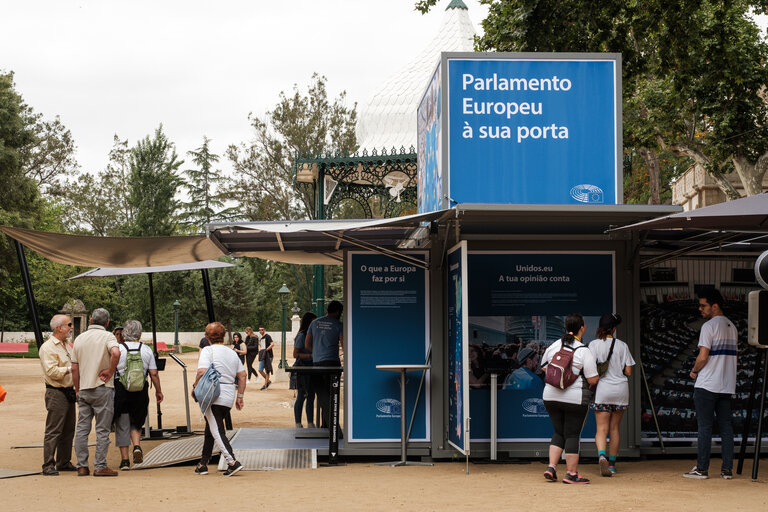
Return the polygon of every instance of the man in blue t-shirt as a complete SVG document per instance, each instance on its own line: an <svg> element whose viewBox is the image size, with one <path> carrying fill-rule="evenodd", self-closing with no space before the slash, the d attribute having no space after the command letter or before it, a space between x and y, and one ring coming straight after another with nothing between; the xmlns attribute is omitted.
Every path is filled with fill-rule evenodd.
<svg viewBox="0 0 768 512"><path fill-rule="evenodd" d="M305 348L312 353L313 366L329 366L336 367L341 366L339 354L339 349L343 339L343 326L340 320L343 309L342 303L333 300L327 307L327 315L316 319L311 323L305 338ZM312 378L312 386L318 397L318 402L323 411L323 426L328 426L330 422L330 375L323 375Z"/></svg>

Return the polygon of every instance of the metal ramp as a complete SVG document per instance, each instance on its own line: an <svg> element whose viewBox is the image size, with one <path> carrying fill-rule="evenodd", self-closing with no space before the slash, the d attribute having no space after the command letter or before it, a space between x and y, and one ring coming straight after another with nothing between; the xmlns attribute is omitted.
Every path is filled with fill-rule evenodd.
<svg viewBox="0 0 768 512"><path fill-rule="evenodd" d="M328 446L327 438L304 438L300 435L315 432L311 429L275 428L244 428L239 430L237 434L231 441L233 452L246 470L277 470L284 469L317 468L317 461L318 453ZM226 460L220 457L219 466L220 471L226 469Z"/></svg>
<svg viewBox="0 0 768 512"><path fill-rule="evenodd" d="M259 470L263 471L270 470L317 468L317 449L236 449L233 445L233 450L236 458L243 466L243 470ZM220 456L218 468L221 471L225 470L227 465L226 460Z"/></svg>
<svg viewBox="0 0 768 512"><path fill-rule="evenodd" d="M42 474L40 470L31 471L8 469L0 469L0 479L12 478L33 475L37 475Z"/></svg>
<svg viewBox="0 0 768 512"><path fill-rule="evenodd" d="M143 463L135 464L131 469L144 469L168 466L184 462L190 462L198 460L201 454L204 441L204 436L195 436L177 440L169 441L161 444L144 455ZM239 431L237 430L227 431L227 436L231 443ZM221 453L214 444L213 456Z"/></svg>

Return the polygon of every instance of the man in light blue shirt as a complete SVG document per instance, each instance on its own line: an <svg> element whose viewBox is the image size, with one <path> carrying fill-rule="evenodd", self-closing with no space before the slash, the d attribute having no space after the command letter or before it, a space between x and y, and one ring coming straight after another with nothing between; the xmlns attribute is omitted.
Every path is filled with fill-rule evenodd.
<svg viewBox="0 0 768 512"><path fill-rule="evenodd" d="M312 353L313 366L337 367L341 366L339 354L339 350L343 340L343 326L340 320L343 309L342 303L333 300L327 307L327 315L316 319L311 323L305 339L305 348ZM328 426L330 422L330 375L323 375L312 378L312 386L317 395L319 404L323 411L323 426Z"/></svg>

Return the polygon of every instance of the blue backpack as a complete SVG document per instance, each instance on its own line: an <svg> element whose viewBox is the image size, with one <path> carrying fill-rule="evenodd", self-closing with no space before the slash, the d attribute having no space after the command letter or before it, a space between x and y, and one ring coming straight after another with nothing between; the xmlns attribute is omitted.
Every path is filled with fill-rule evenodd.
<svg viewBox="0 0 768 512"><path fill-rule="evenodd" d="M215 369L213 355L213 346L210 346L211 354L211 363L197 383L193 391L197 402L198 402L204 416L213 403L220 396L220 372Z"/></svg>

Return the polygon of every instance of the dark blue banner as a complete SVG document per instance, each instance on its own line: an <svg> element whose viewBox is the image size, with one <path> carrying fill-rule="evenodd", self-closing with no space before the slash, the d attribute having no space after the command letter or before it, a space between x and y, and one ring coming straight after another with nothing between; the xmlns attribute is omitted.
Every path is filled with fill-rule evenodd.
<svg viewBox="0 0 768 512"><path fill-rule="evenodd" d="M591 340L601 315L614 311L614 253L491 253L473 252L468 255L469 295L469 359L470 415L472 419L472 439L477 441L490 439L490 373L498 375L498 440L503 441L548 440L552 433L551 424L542 400L543 381L539 366L544 350L565 333L564 320L568 314L578 312L584 316L587 328L587 342ZM581 437L594 438L595 429L594 418L591 412Z"/></svg>
<svg viewBox="0 0 768 512"><path fill-rule="evenodd" d="M470 316L564 315L578 311L585 316L598 316L613 311L613 254L557 253L548 254L504 253L470 253L468 257L469 266L468 273L470 288Z"/></svg>
<svg viewBox="0 0 768 512"><path fill-rule="evenodd" d="M370 253L350 253L348 257L349 315L349 328L347 375L348 397L347 426L350 442L379 441L400 441L400 402L399 373L377 370L375 365L424 364L429 344L428 334L427 283L426 270L383 255ZM411 437L412 441L429 441L429 379L427 378L419 400ZM407 422L413 413L421 372L408 372L407 377ZM424 260L424 254L411 254L411 256Z"/></svg>

